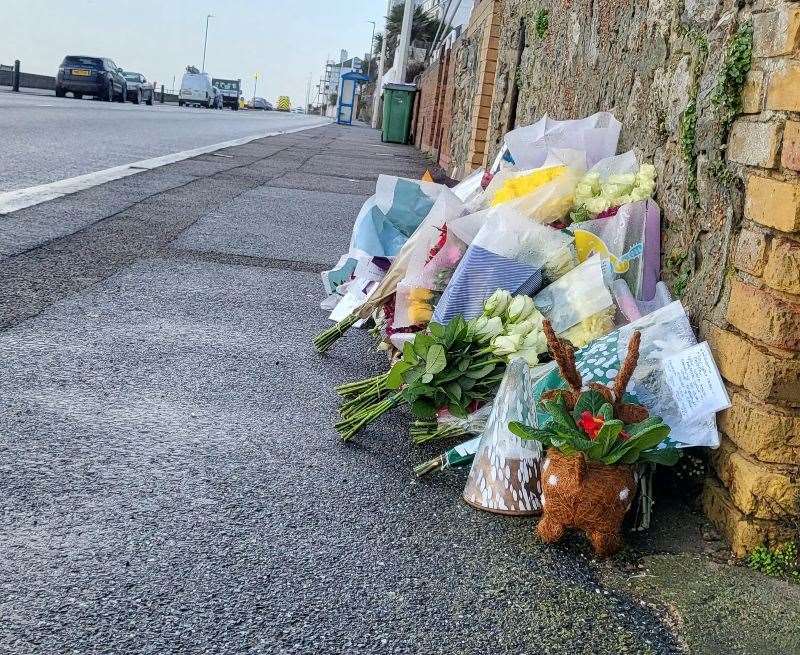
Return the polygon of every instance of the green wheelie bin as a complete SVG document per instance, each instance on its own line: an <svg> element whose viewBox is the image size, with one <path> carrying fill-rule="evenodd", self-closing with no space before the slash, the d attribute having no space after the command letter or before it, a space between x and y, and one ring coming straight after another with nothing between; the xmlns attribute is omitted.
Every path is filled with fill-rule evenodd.
<svg viewBox="0 0 800 655"><path fill-rule="evenodd" d="M412 84L389 83L384 86L384 96L382 141L386 142L404 144L409 143L411 124L416 86Z"/></svg>

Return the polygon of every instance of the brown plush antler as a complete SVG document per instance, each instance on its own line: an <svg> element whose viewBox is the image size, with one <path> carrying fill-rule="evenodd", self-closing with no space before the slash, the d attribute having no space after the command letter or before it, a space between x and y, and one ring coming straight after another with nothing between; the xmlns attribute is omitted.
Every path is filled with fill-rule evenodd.
<svg viewBox="0 0 800 655"><path fill-rule="evenodd" d="M562 376L573 391L580 392L582 388L583 384L582 378L575 365L574 349L571 344L558 339L553 330L549 320L543 321L543 329L552 355L558 366Z"/></svg>
<svg viewBox="0 0 800 655"><path fill-rule="evenodd" d="M626 357L619 373L614 381L613 391L615 399L620 402L638 362L639 350L641 338L641 332L635 331L632 336L629 343Z"/></svg>

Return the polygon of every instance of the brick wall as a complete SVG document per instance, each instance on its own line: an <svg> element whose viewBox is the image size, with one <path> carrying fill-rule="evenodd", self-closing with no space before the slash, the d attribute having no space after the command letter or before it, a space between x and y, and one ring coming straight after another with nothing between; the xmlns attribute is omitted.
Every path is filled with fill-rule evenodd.
<svg viewBox="0 0 800 655"><path fill-rule="evenodd" d="M753 14L753 65L745 92L742 115L733 123L726 156L745 183L743 218L732 248L731 292L724 326L706 325L704 330L715 350L723 376L729 382L734 406L721 416L720 427L724 434L723 446L713 459L718 480L709 480L704 499L707 511L730 539L736 552L749 551L755 543L796 538L800 517L800 175L800 64L795 59L800 53L800 4L792 2L761 2Z"/></svg>

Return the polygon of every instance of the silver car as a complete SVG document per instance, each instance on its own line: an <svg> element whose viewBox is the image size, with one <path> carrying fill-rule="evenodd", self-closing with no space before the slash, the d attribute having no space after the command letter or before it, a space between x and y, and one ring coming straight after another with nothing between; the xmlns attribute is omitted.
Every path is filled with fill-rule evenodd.
<svg viewBox="0 0 800 655"><path fill-rule="evenodd" d="M140 104L144 101L147 105L152 106L154 101L154 87L153 83L148 82L144 75L136 72L127 71L123 71L122 75L125 79L127 83L127 99L136 104Z"/></svg>

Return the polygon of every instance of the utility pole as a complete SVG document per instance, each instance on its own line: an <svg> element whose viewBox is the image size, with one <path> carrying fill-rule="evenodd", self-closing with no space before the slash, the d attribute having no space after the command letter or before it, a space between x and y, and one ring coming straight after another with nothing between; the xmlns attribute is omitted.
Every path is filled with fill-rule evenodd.
<svg viewBox="0 0 800 655"><path fill-rule="evenodd" d="M255 103L256 95L257 83L260 74L257 71L254 75L254 81L253 102L253 107L255 110Z"/></svg>
<svg viewBox="0 0 800 655"><path fill-rule="evenodd" d="M306 99L304 110L304 113L309 114L309 107L311 94L312 80L313 76L313 72L310 72L307 84Z"/></svg>
<svg viewBox="0 0 800 655"><path fill-rule="evenodd" d="M373 108L371 125L373 129L377 129L380 124L380 106L382 90L382 80L386 70L385 64L387 49L387 39L388 29L387 31L388 17L392 8L392 0L387 0L386 21L384 26L381 51L377 77L375 87L373 94Z"/></svg>
<svg viewBox="0 0 800 655"><path fill-rule="evenodd" d="M209 21L211 17L215 16L209 13L206 18L206 25L204 43L203 55L201 72L205 73L205 64L206 58L207 42L209 25Z"/></svg>
<svg viewBox="0 0 800 655"><path fill-rule="evenodd" d="M404 12L401 32L398 44L397 53L395 57L397 68L398 78L398 82L404 83L406 76L410 43L411 41L411 31L413 20L414 7L415 3L414 0L405 0Z"/></svg>

